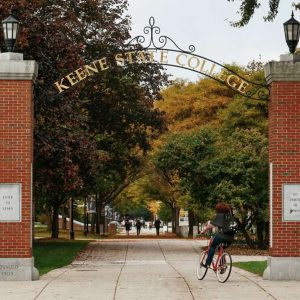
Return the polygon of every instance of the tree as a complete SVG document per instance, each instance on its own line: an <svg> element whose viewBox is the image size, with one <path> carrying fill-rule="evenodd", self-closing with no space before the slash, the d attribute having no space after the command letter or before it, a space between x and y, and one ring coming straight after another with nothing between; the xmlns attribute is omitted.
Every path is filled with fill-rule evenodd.
<svg viewBox="0 0 300 300"><path fill-rule="evenodd" d="M153 100L159 98L159 88L165 84L167 79L158 65L149 66L145 64L128 65L123 68L112 66L109 72L103 72L86 81L78 84L57 98L53 93L53 83L76 68L106 56L111 56L118 51L124 50L124 45L129 38L130 18L124 14L128 4L126 0L113 0L67 1L63 0L45 1L34 0L29 2L8 0L0 4L0 16L4 19L12 6L15 15L22 23L17 50L23 52L26 59L35 59L39 64L39 77L35 87L34 102L35 125L34 138L34 197L40 200L40 206L52 210L52 237L58 237L58 210L71 197L84 196L90 191L94 191L109 178L105 195L113 196L112 189L119 190L137 165L137 156L149 149L148 138L163 127L162 115L153 108Z"/></svg>
<svg viewBox="0 0 300 300"><path fill-rule="evenodd" d="M137 192L137 187L136 185L132 185L125 191L120 194L113 205L115 210L122 216L125 217L136 218L142 218L145 220L151 220L151 212L148 207L148 201L147 201L141 197L140 196Z"/></svg>
<svg viewBox="0 0 300 300"><path fill-rule="evenodd" d="M164 204L171 210L172 214L172 232L176 234L176 229L178 232L179 220L179 215L180 207L178 187L175 180L171 181L155 167L153 160L155 160L155 157L149 157L149 163L144 167L143 174L139 180L133 183L134 187L135 185L138 197L142 199L149 203L149 207L156 207L158 202Z"/></svg>
<svg viewBox="0 0 300 300"><path fill-rule="evenodd" d="M258 244L263 247L267 238L262 235L267 223L268 191L267 187L268 177L268 156L267 137L255 129L237 129L228 135L214 129L202 129L197 132L173 135L170 139L160 150L157 157L159 169L168 174L177 174L182 198L184 192L190 196L185 206L191 212L196 212L206 206L212 208L220 201L228 203L234 210L239 227L249 245L254 248L254 244L249 232L252 226L257 227Z"/></svg>
<svg viewBox="0 0 300 300"><path fill-rule="evenodd" d="M154 152L153 159L154 164L157 171L168 184L171 187L175 205L174 212L178 217L179 215L180 208L184 208L188 209L191 220L190 225L191 230L190 231L192 234L192 226L196 223L196 219L192 222L195 212L194 203L197 202L205 204L207 197L205 185L205 172L202 163L211 155L214 138L212 132L208 129L204 129L199 131L182 133L171 134L158 149ZM194 193L196 189L198 192ZM178 229L178 223L176 223L177 227Z"/></svg>
<svg viewBox="0 0 300 300"><path fill-rule="evenodd" d="M158 213L158 218L163 221L163 222L167 224L171 221L172 221L172 211L169 206L168 206L164 203L163 202L160 206Z"/></svg>
<svg viewBox="0 0 300 300"><path fill-rule="evenodd" d="M254 247L254 243L249 234L249 232L252 226L256 227L257 237L258 243L260 247L264 247L268 236L263 237L263 233L267 228L268 188L267 190L268 176L268 138L255 129L238 129L229 136L220 136L220 140L217 143L217 154L210 160L208 170L211 170L207 175L211 178L210 193L208 199L213 206L219 201L227 202L234 210L234 214L240 230L244 236L249 246Z"/></svg>

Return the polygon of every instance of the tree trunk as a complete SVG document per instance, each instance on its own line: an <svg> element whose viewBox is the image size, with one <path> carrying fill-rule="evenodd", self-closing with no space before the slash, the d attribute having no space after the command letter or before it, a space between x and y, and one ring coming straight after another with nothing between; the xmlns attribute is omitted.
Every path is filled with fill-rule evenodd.
<svg viewBox="0 0 300 300"><path fill-rule="evenodd" d="M172 208L172 233L176 233L176 208Z"/></svg>
<svg viewBox="0 0 300 300"><path fill-rule="evenodd" d="M67 228L67 219L65 209L66 211L66 207L64 204L62 211L62 225L61 229L66 230Z"/></svg>
<svg viewBox="0 0 300 300"><path fill-rule="evenodd" d="M91 233L94 234L95 234L95 227L96 215L94 212L91 217Z"/></svg>
<svg viewBox="0 0 300 300"><path fill-rule="evenodd" d="M189 230L188 237L191 237L192 239L193 235L193 228L195 225L195 217L194 213L191 209L189 210L188 211L189 226Z"/></svg>
<svg viewBox="0 0 300 300"><path fill-rule="evenodd" d="M100 234L101 215L102 205L101 201L100 200L99 194L96 194L96 201L95 199L96 203L96 234Z"/></svg>
<svg viewBox="0 0 300 300"><path fill-rule="evenodd" d="M52 217L52 233L51 238L58 238L59 234L59 207L55 206L54 208L53 206Z"/></svg>
<svg viewBox="0 0 300 300"><path fill-rule="evenodd" d="M256 224L256 232L258 244L259 249L263 249L265 248L264 239L264 231L265 223L263 219L262 218L258 218Z"/></svg>
<svg viewBox="0 0 300 300"><path fill-rule="evenodd" d="M83 230L84 235L86 235L88 231L87 228L88 225L86 224L88 223L87 220L87 200L85 197L84 202L84 232Z"/></svg>
<svg viewBox="0 0 300 300"><path fill-rule="evenodd" d="M180 235L180 230L179 221L180 207L179 209L176 205L175 211L176 209L175 224L175 230L177 235Z"/></svg>
<svg viewBox="0 0 300 300"><path fill-rule="evenodd" d="M195 227L196 225L197 227L197 234L199 234L199 218L197 214L194 214Z"/></svg>
<svg viewBox="0 0 300 300"><path fill-rule="evenodd" d="M70 201L70 216L69 220L70 226L70 239L74 240L75 236L74 231L74 206L73 208L74 204L74 200L71 196L69 203Z"/></svg>
<svg viewBox="0 0 300 300"><path fill-rule="evenodd" d="M104 217L101 213L100 220L100 227L102 224L102 233L105 234L107 233L106 227L105 216Z"/></svg>
<svg viewBox="0 0 300 300"><path fill-rule="evenodd" d="M52 229L52 210L54 209L50 210L51 209L47 210L46 214L47 218L47 231L51 231Z"/></svg>
<svg viewBox="0 0 300 300"><path fill-rule="evenodd" d="M174 233L178 235L180 234L179 219L179 217L180 209L176 206L172 208L172 233Z"/></svg>
<svg viewBox="0 0 300 300"><path fill-rule="evenodd" d="M246 242L251 249L255 249L255 245L253 241L250 237L245 227L245 224L243 224L237 219L235 219L238 225L238 230L240 230L244 236L246 241Z"/></svg>

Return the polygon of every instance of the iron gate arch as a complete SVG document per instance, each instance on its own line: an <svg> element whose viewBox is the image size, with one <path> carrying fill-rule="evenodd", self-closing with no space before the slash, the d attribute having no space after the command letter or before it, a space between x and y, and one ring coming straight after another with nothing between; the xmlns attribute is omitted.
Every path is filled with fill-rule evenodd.
<svg viewBox="0 0 300 300"><path fill-rule="evenodd" d="M156 26L154 17L150 17L149 24L143 29L144 35L139 35L133 38L125 45L123 49L115 53L115 59L114 63L121 65L122 60L125 64L125 57L127 53L130 63L146 63L148 64L157 63L163 66L175 67L191 71L210 78L226 86L230 89L249 99L264 101L269 101L270 89L268 85L253 82L241 76L230 68L215 61L195 53L196 49L194 45L189 45L187 50L182 49L173 39L165 35L160 35L161 31L160 27ZM51 91L44 91L39 87L47 96L50 99L56 98L74 85L91 76L88 70L102 71L110 68L105 66L112 62L106 62L106 57L93 62L89 65L86 65L82 68L78 68L76 71L72 72L53 84L55 92ZM153 58L155 52L161 55L161 60L158 61ZM171 53L175 58L175 62L170 62L167 56ZM187 63L183 63L178 59L186 55ZM132 54L139 55L140 59L133 62L133 58ZM194 67L190 65L193 58L198 64ZM205 67L210 64L210 70L205 69ZM101 65L98 67L94 64L97 62ZM72 85L67 87L66 81ZM77 80L73 82L71 81L76 77ZM78 74L75 77L74 73Z"/></svg>
<svg viewBox="0 0 300 300"><path fill-rule="evenodd" d="M145 27L143 31L145 35L140 35L133 38L131 40L127 45L128 47L137 45L141 45L143 50L149 50L153 51L162 50L182 54L190 55L191 57L195 57L205 62L209 62L216 66L217 66L229 73L227 77L231 75L236 76L241 80L251 87L243 93L237 89L233 88L233 86L225 80L223 80L218 76L214 76L213 73L208 74L207 72L200 71L192 68L176 64L164 63L160 63L161 65L175 67L191 71L205 76L215 80L231 89L236 92L239 93L245 97L255 100L261 100L265 101L269 100L270 92L269 86L263 84L252 82L245 78L241 76L237 73L229 68L213 60L197 54L195 52L197 48L193 45L189 45L187 51L178 46L176 42L171 38L165 35L159 35L161 31L160 27L156 26L154 17L152 16L149 20L149 25ZM147 41L145 36L149 35L149 40L147 46L142 45ZM169 43L173 44L174 48L166 47ZM157 40L161 44L159 45L157 44ZM154 37L157 36L157 39Z"/></svg>

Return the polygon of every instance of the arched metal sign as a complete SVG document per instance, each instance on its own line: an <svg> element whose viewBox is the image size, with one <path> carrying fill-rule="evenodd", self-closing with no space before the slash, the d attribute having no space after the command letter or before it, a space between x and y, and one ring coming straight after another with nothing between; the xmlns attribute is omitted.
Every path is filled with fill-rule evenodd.
<svg viewBox="0 0 300 300"><path fill-rule="evenodd" d="M153 64L157 64L185 69L211 78L217 81L245 97L256 100L268 100L270 93L269 86L249 81L227 67L219 63L205 57L195 54L195 45L190 45L187 51L181 48L169 37L164 35L160 35L161 29L155 25L155 21L152 16L149 20L149 25L144 28L144 35L140 35L133 38L125 47L126 50L115 54L112 62L107 57L103 57L70 73L58 81L53 84L58 94L62 93L82 81L92 76L97 73L108 70L111 65L125 66L127 64L140 63Z"/></svg>

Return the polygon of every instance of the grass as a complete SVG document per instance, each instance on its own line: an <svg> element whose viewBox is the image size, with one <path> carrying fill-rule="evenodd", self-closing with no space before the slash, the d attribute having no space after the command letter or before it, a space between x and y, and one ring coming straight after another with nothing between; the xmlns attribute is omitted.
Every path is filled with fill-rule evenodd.
<svg viewBox="0 0 300 300"><path fill-rule="evenodd" d="M247 262L237 262L233 263L233 266L240 268L252 273L262 276L264 271L267 267L267 261L251 261Z"/></svg>
<svg viewBox="0 0 300 300"><path fill-rule="evenodd" d="M81 250L85 248L89 241L79 240L81 241L65 240L50 240L46 239L44 240L35 241L33 245L33 251L35 263L35 267L39 270L40 276L54 269L62 267L67 265L71 263Z"/></svg>
<svg viewBox="0 0 300 300"><path fill-rule="evenodd" d="M102 239L106 237L98 234L93 234L89 233L88 235L84 235L82 230L76 230L74 231L75 235L75 239L85 240L89 240ZM35 239L36 238L50 238L51 236L51 231L47 230L48 229L44 226L45 227L35 227L34 232ZM65 230L61 229L59 231L59 238L68 239L69 239L70 235L69 230Z"/></svg>

